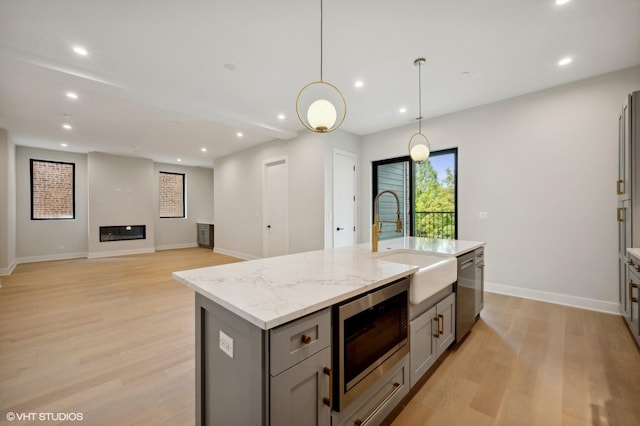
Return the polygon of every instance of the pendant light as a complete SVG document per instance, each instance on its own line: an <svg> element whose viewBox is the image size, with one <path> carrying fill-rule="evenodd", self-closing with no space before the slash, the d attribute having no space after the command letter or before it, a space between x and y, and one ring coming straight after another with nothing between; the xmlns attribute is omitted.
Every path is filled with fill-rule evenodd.
<svg viewBox="0 0 640 426"><path fill-rule="evenodd" d="M421 106L421 65L425 62L425 58L417 58L414 62L414 66L418 66L419 82L419 115L417 119L419 124L419 131L411 136L409 143L409 152L412 160L418 163L424 162L429 158L430 152L430 145L428 140L421 130L422 115Z"/></svg>
<svg viewBox="0 0 640 426"><path fill-rule="evenodd" d="M300 90L296 100L296 113L301 123L308 129L312 131L321 133L333 131L341 125L346 116L346 102L340 90L334 85L323 80L323 0L320 0L320 80L309 83Z"/></svg>

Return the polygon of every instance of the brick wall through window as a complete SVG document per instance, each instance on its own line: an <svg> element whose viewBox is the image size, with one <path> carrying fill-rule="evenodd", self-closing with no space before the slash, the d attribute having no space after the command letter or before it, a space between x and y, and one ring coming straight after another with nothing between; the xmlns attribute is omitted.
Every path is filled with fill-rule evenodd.
<svg viewBox="0 0 640 426"><path fill-rule="evenodd" d="M75 164L71 163L57 162L31 159L31 181L32 219L71 219L75 218L74 194L74 186Z"/></svg>
<svg viewBox="0 0 640 426"><path fill-rule="evenodd" d="M160 172L160 183L159 187L160 205L160 218L180 218L185 217L185 199L184 195L185 183L185 175L177 173Z"/></svg>

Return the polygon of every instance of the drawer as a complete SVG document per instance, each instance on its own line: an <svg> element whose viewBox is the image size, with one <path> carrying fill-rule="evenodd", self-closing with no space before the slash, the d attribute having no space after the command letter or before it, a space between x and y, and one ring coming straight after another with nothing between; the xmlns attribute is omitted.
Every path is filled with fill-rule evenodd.
<svg viewBox="0 0 640 426"><path fill-rule="evenodd" d="M379 425L402 400L409 392L409 360L407 355L403 360L393 367L374 385L350 404L347 408L340 412L332 412L332 425L337 426L352 426L356 424Z"/></svg>
<svg viewBox="0 0 640 426"><path fill-rule="evenodd" d="M330 308L321 311L283 325L270 331L270 374L274 376L314 354L329 346L331 342L331 313Z"/></svg>
<svg viewBox="0 0 640 426"><path fill-rule="evenodd" d="M475 257L475 264L479 264L484 263L484 247L480 247L482 248L479 248L474 251Z"/></svg>

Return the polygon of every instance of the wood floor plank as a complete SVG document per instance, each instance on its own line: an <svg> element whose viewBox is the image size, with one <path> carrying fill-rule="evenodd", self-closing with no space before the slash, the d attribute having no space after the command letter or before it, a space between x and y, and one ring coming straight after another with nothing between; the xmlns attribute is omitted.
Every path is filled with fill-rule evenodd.
<svg viewBox="0 0 640 426"><path fill-rule="evenodd" d="M173 280L170 272L238 261L206 249L196 248L100 259L79 259L18 265L13 274L3 278L0 293L0 425L7 412L82 412L85 425L193 425L195 420L194 292ZM461 346L454 348L393 421L395 426L456 425L593 425L638 426L640 420L640 353L620 317L496 294L486 294L483 314Z"/></svg>

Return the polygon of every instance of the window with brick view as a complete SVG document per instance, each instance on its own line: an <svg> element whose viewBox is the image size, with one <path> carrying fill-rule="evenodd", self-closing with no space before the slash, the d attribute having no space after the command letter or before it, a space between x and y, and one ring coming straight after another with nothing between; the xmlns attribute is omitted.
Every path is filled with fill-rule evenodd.
<svg viewBox="0 0 640 426"><path fill-rule="evenodd" d="M70 163L31 159L31 219L36 220L59 219L75 219L75 163Z"/></svg>
<svg viewBox="0 0 640 426"><path fill-rule="evenodd" d="M160 218L185 218L185 175L180 173L160 172L159 190L160 206Z"/></svg>

